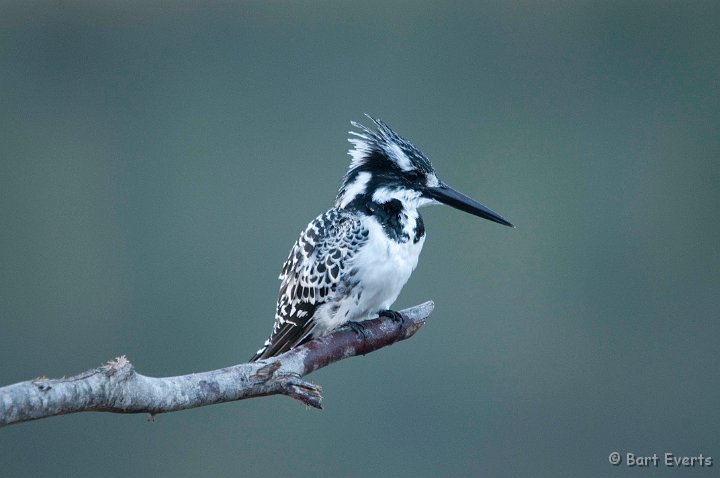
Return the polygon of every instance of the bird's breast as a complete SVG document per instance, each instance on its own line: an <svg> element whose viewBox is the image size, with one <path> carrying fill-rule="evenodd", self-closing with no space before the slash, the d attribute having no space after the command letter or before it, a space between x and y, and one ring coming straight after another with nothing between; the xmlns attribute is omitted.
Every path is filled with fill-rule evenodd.
<svg viewBox="0 0 720 478"><path fill-rule="evenodd" d="M371 216L366 219L366 226L369 232L367 242L357 254L353 261L353 268L356 272L357 285L353 289L357 290L357 309L363 315L356 320L362 320L382 310L388 309L396 299L417 265L419 256L425 240L424 234L417 240L412 239L400 242L389 237L375 218Z"/></svg>

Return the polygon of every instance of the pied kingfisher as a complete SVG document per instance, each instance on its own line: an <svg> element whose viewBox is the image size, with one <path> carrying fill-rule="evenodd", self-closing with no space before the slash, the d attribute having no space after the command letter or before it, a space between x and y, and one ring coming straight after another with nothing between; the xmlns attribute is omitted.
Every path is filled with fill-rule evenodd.
<svg viewBox="0 0 720 478"><path fill-rule="evenodd" d="M334 207L308 224L292 248L279 277L281 284L277 301L274 327L270 336L251 361L273 357L343 325L384 315L396 318L398 314L389 310L416 266L425 238L425 229L418 208L425 205L443 203L477 216L508 226L514 227L501 216L474 200L454 190L438 179L434 169L427 157L409 142L399 136L384 122L366 115L376 125L376 132L356 122L350 123L360 131L351 131L351 163L339 190Z"/></svg>

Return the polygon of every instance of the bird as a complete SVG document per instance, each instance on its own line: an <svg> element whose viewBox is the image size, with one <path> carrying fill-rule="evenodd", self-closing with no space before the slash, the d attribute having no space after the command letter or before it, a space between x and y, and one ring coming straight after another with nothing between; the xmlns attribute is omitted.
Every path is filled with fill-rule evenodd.
<svg viewBox="0 0 720 478"><path fill-rule="evenodd" d="M382 316L401 319L398 313L390 309L415 268L425 240L425 226L418 210L422 206L440 203L506 226L515 227L508 220L475 200L455 190L439 179L429 159L414 145L397 134L383 121L366 114L373 125L372 129L353 121L354 131L350 131L350 165L343 178L333 207L310 222L292 247L279 276L281 283L276 305L275 321L270 336L250 360L255 361L271 358L345 325L362 333L361 321Z"/></svg>

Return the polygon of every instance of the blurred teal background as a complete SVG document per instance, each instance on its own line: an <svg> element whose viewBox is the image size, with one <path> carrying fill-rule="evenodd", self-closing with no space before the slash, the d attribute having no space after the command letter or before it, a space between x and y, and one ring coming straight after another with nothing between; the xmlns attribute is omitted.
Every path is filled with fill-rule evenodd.
<svg viewBox="0 0 720 478"><path fill-rule="evenodd" d="M208 370L244 361L260 346L271 329L280 267L301 228L331 205L348 162L347 130L366 112L379 116L431 157L442 179L506 216L518 226L514 231L441 206L423 210L428 236L420 264L395 306L400 309L433 298L438 306L429 323L410 341L318 371L309 378L324 386L325 411L307 410L289 398L271 397L164 415L149 424L144 415L76 414L0 429L0 470L3 477L38 476L396 476L711 476L720 465L720 127L720 14L715 2L246 2L2 2L0 22L0 384L75 374L124 353L143 374L165 376ZM714 456L715 467L703 470L615 468L608 463L609 452Z"/></svg>

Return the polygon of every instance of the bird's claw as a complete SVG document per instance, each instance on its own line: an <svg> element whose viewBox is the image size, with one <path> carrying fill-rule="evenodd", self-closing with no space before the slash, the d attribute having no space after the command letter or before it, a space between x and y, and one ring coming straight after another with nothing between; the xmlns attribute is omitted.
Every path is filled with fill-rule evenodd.
<svg viewBox="0 0 720 478"><path fill-rule="evenodd" d="M365 326L362 323L353 321L346 322L346 326L352 330L357 334L362 337L363 340L367 339L367 335Z"/></svg>
<svg viewBox="0 0 720 478"><path fill-rule="evenodd" d="M384 310L379 313L379 316L384 316L390 318L395 321L398 322L403 322L404 318L399 312L391 310L387 309L389 310Z"/></svg>

